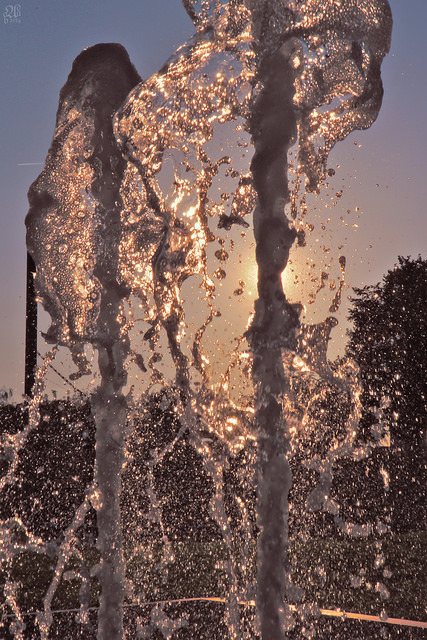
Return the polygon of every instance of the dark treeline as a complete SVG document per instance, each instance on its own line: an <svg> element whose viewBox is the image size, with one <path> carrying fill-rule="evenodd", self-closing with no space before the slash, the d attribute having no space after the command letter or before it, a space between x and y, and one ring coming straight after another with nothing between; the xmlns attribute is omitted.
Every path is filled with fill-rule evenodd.
<svg viewBox="0 0 427 640"><path fill-rule="evenodd" d="M427 337L426 333L427 261L400 258L397 266L377 285L356 290L350 315L353 322L346 353L360 365L362 415L355 445L369 446L370 454L359 458L340 456L334 461L328 493L338 508L338 515L321 504L313 504L312 495L319 483L319 473L306 463L315 456L324 457L335 443L343 442L352 401L343 389L320 378L313 387L301 381L293 391L302 407L311 393L310 429L302 435L290 458L293 480L290 496L289 537L295 541L296 581L300 580L308 599L338 606L343 595L333 584L333 564L328 571L326 586L313 591L316 578L302 577L303 570L309 573L318 561L298 542L312 539L311 548L329 563L323 541L318 549L313 539L334 541L334 553L342 553L341 567L348 563L350 540L338 520L356 525L386 523L390 556L396 564L390 588L398 589L399 564L417 578L418 533L425 532L426 482L425 457ZM133 550L164 543L165 539L180 546L181 556L168 578L175 582L168 588L146 567L144 576L151 581L152 596L218 592L216 561L223 551L223 533L211 510L216 488L211 474L179 414L179 397L163 392L149 395L141 405L130 409L126 465L123 471L122 514L125 549L130 559ZM16 518L18 538L22 541L30 533L57 547L93 479L95 454L95 427L89 398L81 398L40 402L39 419L19 452L15 471L0 493L0 519L4 522ZM208 431L205 435L212 453L222 459L222 490L226 515L236 541L242 526L249 527L249 538L255 543L257 535L256 510L255 454L252 440L236 454L226 447L220 437ZM42 608L42 595L53 571L53 560L39 560L23 555L12 572L23 585L20 595L24 609ZM0 478L7 473L14 455L13 436L24 430L29 421L27 404L12 405L5 396L0 406ZM91 507L75 535L77 545L91 566L96 565L96 511ZM358 549L364 559L378 532L373 526L371 537ZM56 602L67 602L63 584ZM97 604L97 586L92 584L92 605ZM36 575L33 591L26 582L32 574ZM402 611L415 604L405 602ZM242 507L248 516L243 524ZM403 600L400 592L394 602ZM157 505L153 515L153 496ZM140 560L129 560L137 566Z"/></svg>
<svg viewBox="0 0 427 640"><path fill-rule="evenodd" d="M350 316L353 322L346 351L359 365L362 384L362 418L359 425L358 442L374 444L389 439L389 446L374 446L368 457L357 461L344 457L334 463L331 497L339 503L342 518L360 524L386 519L394 532L425 530L426 496L425 458L427 338L427 261L400 258L397 266L386 274L381 284L357 290ZM46 539L55 539L67 527L93 476L95 429L89 399L44 401L40 406L40 421L31 432L19 457L14 482L6 484L0 497L0 517L4 520L18 514L34 533ZM123 476L123 514L145 513L149 508L145 492L148 464L167 446L171 450L153 467L154 487L161 505L165 529L172 539L201 541L221 538L218 527L209 514L209 505L213 492L212 481L179 418L172 399L162 393L154 394L129 418L134 434L129 441L129 458ZM310 407L311 416L319 427L306 434L292 455L293 483L290 520L291 532L312 535L339 535L332 514L306 510L306 501L317 481L317 474L303 463L312 455L325 455L334 438L339 441L345 436L345 427L350 408L349 400L333 385L320 382L321 389L301 386L297 391L298 400L303 404L306 394L315 393L318 399ZM236 496L244 501L255 523L255 490L247 473L252 444L233 458L229 456L224 475L227 508L231 516L239 511L232 502ZM25 404L15 405L4 402L0 407L0 430L5 444L0 455L0 474L6 473L12 455L5 436L22 430L28 420Z"/></svg>

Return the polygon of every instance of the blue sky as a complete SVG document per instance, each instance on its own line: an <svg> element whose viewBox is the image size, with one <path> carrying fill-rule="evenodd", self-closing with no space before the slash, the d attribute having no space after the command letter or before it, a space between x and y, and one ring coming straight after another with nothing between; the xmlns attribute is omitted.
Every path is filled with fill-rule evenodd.
<svg viewBox="0 0 427 640"><path fill-rule="evenodd" d="M20 0L21 12L20 22L6 24L0 16L1 197L0 272L0 387L12 388L18 401L23 391L25 304L25 233L24 220L28 207L26 195L29 186L41 170L52 137L59 91L66 79L74 59L84 47L100 42L119 42L124 45L141 76L145 78L157 70L175 49L193 33L193 26L178 0ZM427 235L425 217L425 157L427 141L425 120L427 97L425 50L425 26L427 22L427 2L423 0L391 0L394 22L392 49L383 66L385 93L383 108L377 121L369 131L355 133L335 150L329 165L339 166L334 185L345 189L339 207L353 211L358 207L357 229L353 228L343 250L348 260L348 282L352 287L377 282L385 271L393 266L399 255L427 255ZM337 349L342 343L342 330L336 330ZM1 16L8 5L4 1Z"/></svg>

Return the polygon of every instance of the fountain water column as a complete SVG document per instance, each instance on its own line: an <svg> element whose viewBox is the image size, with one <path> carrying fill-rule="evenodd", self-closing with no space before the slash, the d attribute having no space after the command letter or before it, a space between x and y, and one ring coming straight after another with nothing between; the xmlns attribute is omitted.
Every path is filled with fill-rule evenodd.
<svg viewBox="0 0 427 640"><path fill-rule="evenodd" d="M251 166L258 202L254 215L254 229L258 270L258 299L255 305L255 314L250 334L254 357L253 376L257 390L256 403L256 419L258 431L258 522L260 529L258 546L257 606L263 640L279 640L284 638L285 614L283 599L286 590L288 493L292 482L290 467L286 457L289 440L284 413L284 406L289 391L283 365L283 349L292 346L299 323L297 310L286 300L282 287L281 276L297 233L289 225L283 208L289 201L287 174L287 153L296 136L296 122L293 107L295 69L299 64L298 54L300 47L299 41L292 37L274 54L261 61L258 77L263 86L253 108L251 127L255 151Z"/></svg>
<svg viewBox="0 0 427 640"><path fill-rule="evenodd" d="M47 341L69 347L78 370L71 375L75 379L91 371L83 347L89 343L97 350L101 384L91 399L96 425L96 442L95 489L90 491L90 501L97 512L98 544L101 557L99 571L101 587L98 633L98 640L121 640L123 636L124 567L120 509L121 477L124 455L123 447L126 418L126 403L122 391L126 378L124 363L129 351L129 341L123 325L123 302L130 290L123 284L119 269L119 248L122 235L122 217L124 204L120 194L120 188L126 164L117 146L112 129L112 117L130 91L141 80L122 46L115 44L100 44L83 51L74 62L72 70L60 94L54 137L43 170L29 190L30 209L26 219L28 248L36 265L36 290L53 321L46 335Z"/></svg>
<svg viewBox="0 0 427 640"><path fill-rule="evenodd" d="M93 407L96 425L96 478L99 500L96 504L97 510L97 521L99 533L98 544L101 560L99 577L102 588L98 618L98 640L115 640L123 637L123 606L124 564L122 548L121 513L120 514L121 474L124 459L123 448L123 426L126 421L126 408L125 399L122 393L120 380L123 376L123 360L120 354L116 357L107 349L102 348L99 352L102 374L102 382L93 399Z"/></svg>
<svg viewBox="0 0 427 640"><path fill-rule="evenodd" d="M124 459L124 429L126 422L126 400L122 393L126 378L124 364L129 348L129 341L126 334L122 335L121 316L122 299L127 293L119 286L117 270L120 235L120 211L115 204L118 193L118 186L108 169L110 153L106 153L107 162L102 173L102 184L92 183L93 194L105 209L105 225L109 232L106 240L105 263L101 264L97 274L102 285L99 322L102 338L97 345L101 383L92 399L96 428L96 458L95 477L99 498L97 505L98 547L101 559L99 576L102 589L98 619L98 640L120 640L123 636L123 607L125 568L122 546L122 533L120 499L121 491L121 475Z"/></svg>
<svg viewBox="0 0 427 640"><path fill-rule="evenodd" d="M96 457L95 478L99 494L99 502L97 506L98 546L101 558L100 579L102 590L98 620L98 640L117 640L123 638L123 607L125 568L122 546L122 534L120 500L121 490L121 475L124 459L124 430L126 422L126 401L121 391L126 382L124 363L129 351L129 338L122 330L122 304L129 291L121 284L118 270L121 233L121 201L119 189L125 163L117 152L117 146L112 133L112 119L110 109L104 114L101 106L95 117L95 129L104 132L96 154L100 169L90 187L102 215L102 220L106 233L99 248L98 261L94 271L101 285L101 295L98 322L98 339L96 343L101 382L92 399L96 428Z"/></svg>
<svg viewBox="0 0 427 640"><path fill-rule="evenodd" d="M107 115L101 108L107 101L93 99L98 93L91 81L83 85L77 101L64 100L64 120L59 112L56 136L45 169L33 189L34 200L28 217L30 245L37 255L39 290L54 321L49 340L71 346L81 372L85 373L84 352L74 349L89 341L98 348L102 383L93 401L98 425L98 480L103 489L92 499L100 514L100 545L106 555L102 570L103 592L100 619L100 639L120 637L122 584L120 534L114 522L120 491L120 482L110 482L113 470L119 468L123 422L123 359L127 349L120 326L120 304L127 291L120 290L116 251L120 234L115 231L119 201L103 202L102 185L96 186L100 147L92 150L92 105L97 104L101 122L108 122L135 82L136 78ZM298 66L298 41L289 38L276 54L262 57L257 76L263 87L252 111L251 130L255 147L252 170L259 203L254 217L259 273L259 295L250 337L254 356L253 378L257 386L257 411L260 457L259 521L260 525L258 606L264 638L283 638L281 609L285 587L287 499L291 478L286 460L287 428L282 409L289 394L283 366L283 350L291 346L298 326L298 312L286 301L280 279L295 237L283 212L289 199L286 173L287 151L295 135L295 119L293 109L294 71ZM366 128L375 118L380 102L379 62L387 49L387 36L380 41L381 21L379 8L376 20L370 20L369 49L361 42L363 19L371 17L370 5L389 5L383 0L373 0L360 8L350 1L339 6L330 0L323 0L329 11L319 13L316 0L294 4L305 11L297 27L286 0L246 1L253 14L253 24L271 33L269 53L275 50L274 42L283 42L283 33L295 33L311 39L320 53L307 76L300 91L299 104L308 115L300 128L310 162L303 163L307 173L326 164L327 152L317 161L312 137L319 130L327 140L327 150L355 128ZM209 49L212 54L224 49L223 42L205 46L200 38L193 57L192 47L182 52L170 76L171 84L201 65ZM332 86L340 95L349 93L354 97L341 104L329 117L311 111L332 101ZM197 124L213 112L212 83L204 94L198 83L193 106L208 101L203 115L198 112ZM136 118L129 130L137 129L143 158L157 148ZM328 45L328 57L320 50L334 29L348 37ZM109 579L108 564L116 564L119 589ZM106 255L111 247L113 271L102 253L108 228ZM316 81L319 63L326 59L322 84ZM123 128L120 143L126 147L131 134ZM265 40L256 28L251 35L265 48ZM151 101L142 106L146 115L152 112ZM163 139L154 137L157 146L162 152ZM108 175L108 164L101 161L103 174ZM191 9L199 4L190 0L184 3ZM188 135L187 120L179 133ZM109 87L120 86L121 74ZM149 97L150 85L138 98ZM201 132L200 145L206 143L206 132ZM179 245L180 253L188 253L186 244ZM164 70L159 88L166 87ZM82 110L90 119L79 121ZM179 101L172 100L171 115ZM61 224L68 232L57 234ZM370 63L370 49L377 59ZM205 29L207 43L212 30ZM269 22L269 4L274 14ZM331 73L331 58L337 73ZM94 201L102 202L102 207L94 207ZM166 98L177 95L175 88ZM317 90L326 84L327 92ZM108 501L112 517L107 516ZM70 208L75 221L70 223ZM135 152L134 136L131 155ZM343 84L343 75L350 80ZM220 81L217 88L223 94ZM327 12L328 22L322 20Z"/></svg>

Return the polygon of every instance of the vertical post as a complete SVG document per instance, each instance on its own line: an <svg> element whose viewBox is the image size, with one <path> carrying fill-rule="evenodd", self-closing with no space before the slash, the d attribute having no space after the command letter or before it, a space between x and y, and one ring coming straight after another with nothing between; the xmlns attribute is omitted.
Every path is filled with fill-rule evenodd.
<svg viewBox="0 0 427 640"><path fill-rule="evenodd" d="M25 351L25 375L24 392L27 397L32 397L34 388L36 367L37 367L37 304L36 299L34 278L36 269L33 258L27 251L26 293L26 328Z"/></svg>

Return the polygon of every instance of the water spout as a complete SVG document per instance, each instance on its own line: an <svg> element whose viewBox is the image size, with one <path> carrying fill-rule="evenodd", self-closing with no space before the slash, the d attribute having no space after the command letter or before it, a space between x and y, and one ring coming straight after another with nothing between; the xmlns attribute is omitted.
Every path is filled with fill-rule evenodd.
<svg viewBox="0 0 427 640"><path fill-rule="evenodd" d="M97 512L98 545L101 556L100 581L102 588L99 616L99 640L123 637L124 566L120 514L121 472L124 460L123 435L126 419L126 405L122 390L126 382L124 364L129 348L127 336L122 334L121 307L126 291L118 273L118 249L120 238L120 218L121 200L119 191L124 169L124 162L118 150L112 131L112 116L139 78L123 48L115 44L95 46L86 50L76 59L66 84L61 92L54 137L43 172L32 185L29 192L30 210L27 216L28 248L36 263L38 293L54 321L47 334L48 341L68 346L78 367L77 377L88 373L88 365L84 352L84 343L92 343L98 349L101 383L93 398L93 411L96 423L96 454L95 475L96 487L90 500Z"/></svg>
<svg viewBox="0 0 427 640"><path fill-rule="evenodd" d="M295 348L296 335L299 327L298 311L285 298L281 277L297 234L285 216L285 207L289 200L287 177L287 152L296 139L296 122L293 103L296 70L301 64L301 45L296 39L291 38L283 44L276 53L261 61L258 80L262 87L253 106L251 121L251 128L255 151L251 166L254 184L259 199L254 214L254 230L258 271L258 299L255 304L255 315L250 330L250 340L254 355L253 374L256 390L256 419L258 434L258 522L260 529L258 548L257 603L262 638L281 639L286 629L286 615L290 612L284 610L283 596L286 592L286 578L289 570L287 558L288 534L288 495L292 481L288 458L290 435L286 406L289 402L290 387L283 367L283 351Z"/></svg>
<svg viewBox="0 0 427 640"><path fill-rule="evenodd" d="M288 495L293 484L289 461L293 434L300 429L294 379L301 368L326 385L334 385L334 376L326 361L326 344L335 321L332 316L316 327L305 327L301 319L303 300L291 303L283 284L285 268L305 223L297 190L291 196L288 181L288 151L298 143L298 180L301 190L318 191L325 176L330 149L352 131L369 127L378 115L382 97L380 66L390 42L391 16L387 0L239 0L205 2L183 0L184 7L195 23L196 35L170 58L161 70L143 83L120 45L96 45L79 55L60 97L55 134L43 172L30 188L27 243L37 268L36 285L39 297L53 320L46 340L69 347L76 369L74 379L91 373L85 346L97 349L100 384L91 401L96 425L95 485L85 496L97 512L101 594L98 624L98 640L122 640L125 579L120 503L127 414L131 404L124 394L130 370L143 372L142 394L166 393L180 426L166 447L168 453L183 435L204 460L203 467L216 484L210 502L223 539L229 547L233 539L221 465L250 443L256 443L258 549L256 599L262 640L283 640L292 626L288 547ZM237 574L230 558L228 570L229 600L226 617L233 640L240 638ZM250 293L240 269L251 260L257 267L257 295ZM150 459L148 490L157 519L163 508L155 496L154 459ZM230 311L230 299L245 300L245 313ZM340 288L329 308L333 314L339 304ZM255 257L248 228L253 220ZM163 527L162 542L167 551L170 545ZM244 504L240 511L242 521L247 517Z"/></svg>

